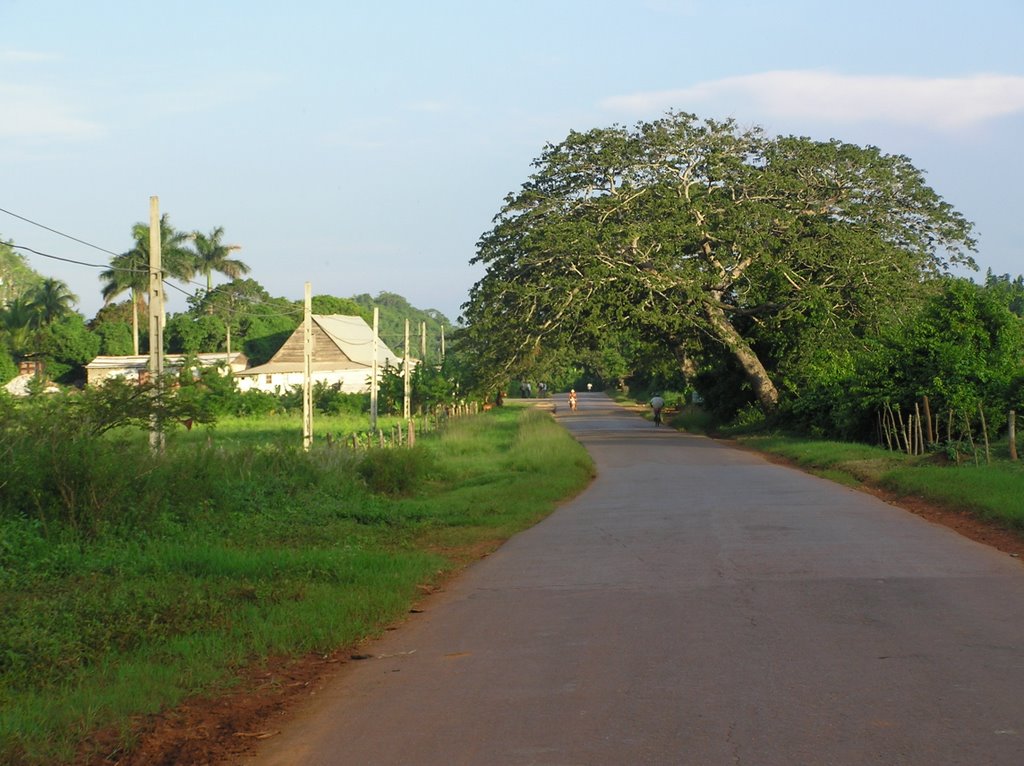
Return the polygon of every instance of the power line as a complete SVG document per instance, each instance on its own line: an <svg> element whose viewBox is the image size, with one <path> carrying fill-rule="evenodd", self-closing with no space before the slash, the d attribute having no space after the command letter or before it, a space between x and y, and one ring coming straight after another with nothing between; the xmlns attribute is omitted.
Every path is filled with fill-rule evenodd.
<svg viewBox="0 0 1024 766"><path fill-rule="evenodd" d="M7 245L13 249L23 250L43 257L74 264L96 268L107 268L107 265L96 264L58 256L42 252L29 247L17 244L9 241Z"/></svg>
<svg viewBox="0 0 1024 766"><path fill-rule="evenodd" d="M38 227L102 252L115 256L119 254L110 250L93 244L89 242L65 233L13 212L0 207L0 212L2 212ZM84 264L88 266L93 264Z"/></svg>

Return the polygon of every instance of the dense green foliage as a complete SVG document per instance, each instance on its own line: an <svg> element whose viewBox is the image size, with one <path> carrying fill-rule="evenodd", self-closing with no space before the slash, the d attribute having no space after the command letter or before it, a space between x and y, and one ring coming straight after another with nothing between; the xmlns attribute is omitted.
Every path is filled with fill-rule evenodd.
<svg viewBox="0 0 1024 766"><path fill-rule="evenodd" d="M410 331L410 354L413 358L422 359L431 364L439 364L441 359L440 333L451 330L451 322L441 313L434 309L418 309L410 305L404 297L390 292L380 292L375 298L366 293L353 296L351 300L362 309L360 313L368 323L372 322L372 309L376 306L379 310L379 330L381 338L398 354L404 349L405 323L409 319ZM427 337L426 354L421 356L421 324L426 324Z"/></svg>
<svg viewBox="0 0 1024 766"><path fill-rule="evenodd" d="M945 279L934 284L931 294L875 336L863 339L860 346L839 354L833 349L822 348L817 355L822 363L806 372L802 380L792 386L795 394L786 405L789 424L812 433L860 439L872 438L878 413L884 405L912 411L915 402L927 396L935 413L958 412L957 424L983 404L992 423L1000 424L1009 408L1024 409L1024 322L1010 310L1005 292L961 279Z"/></svg>
<svg viewBox="0 0 1024 766"><path fill-rule="evenodd" d="M22 404L16 418L5 404L0 485L0 762L16 764L63 763L86 736L102 727L119 727L128 746L131 721L198 693L215 693L230 683L238 668L273 654L327 653L377 633L407 610L420 584L433 581L485 541L498 541L540 518L562 497L577 490L590 478L590 462L583 449L541 412L507 409L455 422L411 450L358 452L318 446L308 453L299 450L295 419L245 421L220 423L211 440L196 430L173 432L164 453L155 455L130 431L66 427L58 442L73 441L60 455L47 455L59 443L48 435L72 399L51 398ZM46 476L58 463L64 467L58 478ZM53 511L69 502L75 513Z"/></svg>

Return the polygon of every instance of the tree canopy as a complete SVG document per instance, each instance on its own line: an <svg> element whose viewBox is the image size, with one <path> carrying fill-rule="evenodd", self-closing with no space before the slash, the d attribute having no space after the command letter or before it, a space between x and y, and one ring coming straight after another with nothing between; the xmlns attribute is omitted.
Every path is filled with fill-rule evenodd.
<svg viewBox="0 0 1024 766"><path fill-rule="evenodd" d="M917 290L926 277L946 272L951 264L972 265L972 225L930 188L908 158L834 140L825 142L799 137L768 137L762 130L671 112L657 121L570 133L563 142L546 146L521 190L508 196L472 261L486 265L486 275L473 287L463 313L468 326L465 339L485 373L495 379L549 356L601 350L605 340L626 333L637 342L657 344L687 372L696 372L695 360L722 353L733 361L763 409L773 410L780 400L776 356L787 348L806 347L806 339L822 332L854 339L875 322L881 305L894 303Z"/></svg>

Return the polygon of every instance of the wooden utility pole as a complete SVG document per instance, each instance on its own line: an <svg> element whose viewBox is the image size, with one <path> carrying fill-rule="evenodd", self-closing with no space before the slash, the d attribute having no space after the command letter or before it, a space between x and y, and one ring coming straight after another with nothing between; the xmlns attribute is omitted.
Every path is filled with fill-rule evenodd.
<svg viewBox="0 0 1024 766"><path fill-rule="evenodd" d="M375 306L373 309L373 328L371 382L370 421L371 431L377 431L378 407L378 341L379 319L379 308Z"/></svg>
<svg viewBox="0 0 1024 766"><path fill-rule="evenodd" d="M311 448L313 435L312 424L313 419L312 404L312 373L313 339L311 312L311 282L306 282L304 291L303 376L303 447L307 452Z"/></svg>
<svg viewBox="0 0 1024 766"><path fill-rule="evenodd" d="M410 343L410 325L408 317L405 321L404 355L403 372L403 418L408 422L411 412L411 381L410 368L411 364Z"/></svg>
<svg viewBox="0 0 1024 766"><path fill-rule="evenodd" d="M427 326L425 321L421 321L420 359L420 364L426 364L427 344Z"/></svg>
<svg viewBox="0 0 1024 766"><path fill-rule="evenodd" d="M162 377L164 365L163 340L163 330L164 294L162 281L161 244L161 234L159 200L157 196L150 196L149 287L149 353L148 370L156 388L156 397L162 396ZM152 451L162 451L164 447L163 423L154 413L151 417L150 444Z"/></svg>
<svg viewBox="0 0 1024 766"><path fill-rule="evenodd" d="M440 330L440 349L441 363L443 364L444 359L445 355L445 344L444 325L441 325Z"/></svg>
<svg viewBox="0 0 1024 766"><path fill-rule="evenodd" d="M1014 461L1018 460L1018 456L1016 438L1016 410L1010 410L1008 417L1008 431L1009 453L1010 459Z"/></svg>

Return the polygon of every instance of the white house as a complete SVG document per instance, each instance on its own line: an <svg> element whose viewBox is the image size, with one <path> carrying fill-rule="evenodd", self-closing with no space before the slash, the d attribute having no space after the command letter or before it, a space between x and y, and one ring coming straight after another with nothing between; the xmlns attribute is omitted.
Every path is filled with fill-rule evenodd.
<svg viewBox="0 0 1024 766"><path fill-rule="evenodd" d="M126 356L98 356L85 366L88 385L96 385L111 377L123 377L132 380L138 380L145 377L148 372L149 355L128 355ZM202 366L209 366L227 363L233 373L243 370L248 366L248 358L238 351L229 355L225 353L202 353L193 355ZM188 356L180 354L164 354L164 367L169 371L181 366Z"/></svg>
<svg viewBox="0 0 1024 766"><path fill-rule="evenodd" d="M312 379L314 383L340 384L342 391L349 393L366 392L369 388L373 359L373 330L361 317L344 315L315 315L311 315L313 344ZM240 391L256 389L272 393L280 393L303 383L303 368L304 322L266 364L234 372ZM386 366L399 367L402 361L383 341L378 340L377 357L379 372Z"/></svg>

